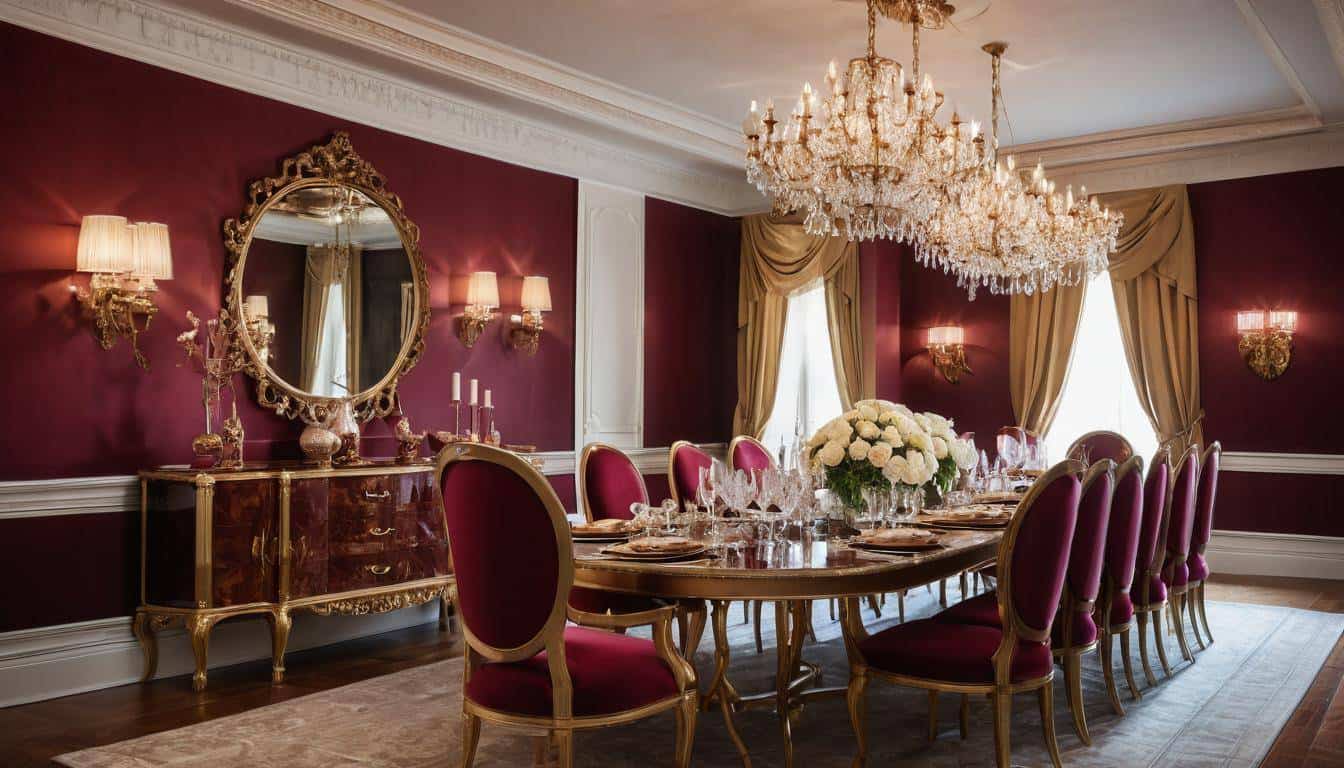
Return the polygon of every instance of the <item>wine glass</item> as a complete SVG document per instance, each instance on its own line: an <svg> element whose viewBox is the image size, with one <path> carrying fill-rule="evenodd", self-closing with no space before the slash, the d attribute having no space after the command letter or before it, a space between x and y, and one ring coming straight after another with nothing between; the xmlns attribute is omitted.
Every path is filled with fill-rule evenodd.
<svg viewBox="0 0 1344 768"><path fill-rule="evenodd" d="M676 501L671 499L665 499L661 504L661 509L663 521L663 529L666 534L670 535L674 533L674 523L678 509L678 505Z"/></svg>

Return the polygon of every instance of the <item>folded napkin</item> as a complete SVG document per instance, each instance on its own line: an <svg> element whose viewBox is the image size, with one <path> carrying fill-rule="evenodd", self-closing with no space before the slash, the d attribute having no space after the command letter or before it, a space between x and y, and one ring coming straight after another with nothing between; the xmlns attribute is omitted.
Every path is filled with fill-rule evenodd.
<svg viewBox="0 0 1344 768"><path fill-rule="evenodd" d="M938 538L937 534L927 530L911 528L901 528L899 529L881 529L866 531L861 534L859 538L861 543L885 546L924 545L934 543Z"/></svg>
<svg viewBox="0 0 1344 768"><path fill-rule="evenodd" d="M682 536L652 536L635 539L628 542L624 548L632 552L643 553L655 553L687 551L700 545Z"/></svg>

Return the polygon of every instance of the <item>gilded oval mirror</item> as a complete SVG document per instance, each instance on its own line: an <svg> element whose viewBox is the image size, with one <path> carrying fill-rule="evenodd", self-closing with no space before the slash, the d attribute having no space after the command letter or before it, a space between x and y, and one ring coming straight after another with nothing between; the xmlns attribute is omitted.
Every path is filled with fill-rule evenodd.
<svg viewBox="0 0 1344 768"><path fill-rule="evenodd" d="M395 404L397 380L418 361L429 316L425 269L418 250L418 228L405 217L400 200L386 191L382 177L355 154L346 135L339 132L331 142L283 162L282 175L251 184L251 203L240 219L226 221L225 238L234 260L228 276L227 305L233 329L248 358L247 370L258 382L258 399L264 406L311 423L322 423L338 403L350 399L358 419L387 414Z"/></svg>

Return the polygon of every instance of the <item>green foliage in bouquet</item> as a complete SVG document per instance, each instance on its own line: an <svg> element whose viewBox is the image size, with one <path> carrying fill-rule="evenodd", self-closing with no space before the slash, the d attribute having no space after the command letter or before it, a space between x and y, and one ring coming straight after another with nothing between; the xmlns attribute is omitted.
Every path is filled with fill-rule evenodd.
<svg viewBox="0 0 1344 768"><path fill-rule="evenodd" d="M864 502L862 494L864 489L874 488L889 489L890 483L879 469L867 460L857 461L847 457L835 467L826 467L827 487L850 509L860 509Z"/></svg>

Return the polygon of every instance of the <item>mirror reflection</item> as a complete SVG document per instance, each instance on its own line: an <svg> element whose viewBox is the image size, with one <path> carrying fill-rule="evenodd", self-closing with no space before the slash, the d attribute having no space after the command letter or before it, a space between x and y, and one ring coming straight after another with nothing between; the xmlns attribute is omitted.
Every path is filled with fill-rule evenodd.
<svg viewBox="0 0 1344 768"><path fill-rule="evenodd" d="M266 360L273 376L315 397L341 397L357 394L379 383L394 367L405 339L412 333L416 310L412 265L403 248L400 234L387 212L360 191L345 186L323 185L294 190L267 209L258 222L246 252L242 285L244 299L243 320L260 355Z"/></svg>

